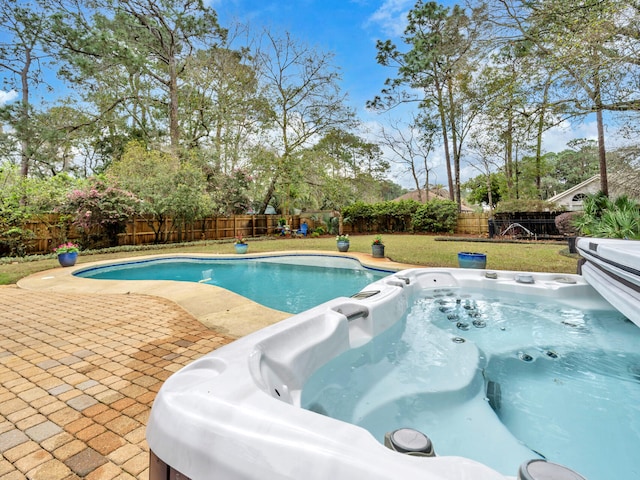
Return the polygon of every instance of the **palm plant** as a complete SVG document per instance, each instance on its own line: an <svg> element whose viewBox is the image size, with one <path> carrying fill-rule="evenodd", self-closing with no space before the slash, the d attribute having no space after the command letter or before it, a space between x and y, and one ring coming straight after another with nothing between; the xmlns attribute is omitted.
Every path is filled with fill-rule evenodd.
<svg viewBox="0 0 640 480"><path fill-rule="evenodd" d="M625 196L620 197L614 201L599 193L585 198L583 203L584 211L581 216L576 219L574 224L579 230L581 235L608 238L640 239L640 206L638 202Z"/></svg>

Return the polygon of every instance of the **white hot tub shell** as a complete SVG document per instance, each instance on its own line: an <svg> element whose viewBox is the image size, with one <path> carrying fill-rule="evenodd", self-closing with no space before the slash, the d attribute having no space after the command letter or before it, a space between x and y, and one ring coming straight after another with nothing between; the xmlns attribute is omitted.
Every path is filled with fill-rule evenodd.
<svg viewBox="0 0 640 480"><path fill-rule="evenodd" d="M610 308L604 299L580 276L465 269L410 269L389 276L368 286L352 298L338 298L247 336L208 354L173 375L165 382L154 403L147 429L147 438L151 451L150 480L161 478L220 479L269 479L342 480L358 478L387 480L392 478L431 480L503 480L507 477L480 463L463 457L441 456L427 458L401 454L385 447L363 428L300 408L301 389L314 371L344 351L361 346L402 318L413 295L419 290L474 287L513 294L523 294L555 299L579 308ZM465 388L473 376L453 375L446 386L449 390ZM469 343L461 361L478 362L477 348Z"/></svg>

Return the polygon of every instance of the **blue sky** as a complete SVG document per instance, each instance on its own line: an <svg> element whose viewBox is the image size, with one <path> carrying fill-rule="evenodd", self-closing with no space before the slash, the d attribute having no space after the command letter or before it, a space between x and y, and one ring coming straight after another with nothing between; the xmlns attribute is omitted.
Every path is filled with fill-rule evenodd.
<svg viewBox="0 0 640 480"><path fill-rule="evenodd" d="M221 25L226 28L235 20L250 25L255 31L267 26L275 33L290 32L294 39L335 55L334 62L341 70L343 91L348 93L351 105L357 110L361 117L370 117L364 110L365 102L380 92L386 78L395 74L393 70L378 65L376 61L376 40L397 39L404 29L406 13L415 4L415 0L301 0L297 1L225 0L213 0L210 5L217 11Z"/></svg>

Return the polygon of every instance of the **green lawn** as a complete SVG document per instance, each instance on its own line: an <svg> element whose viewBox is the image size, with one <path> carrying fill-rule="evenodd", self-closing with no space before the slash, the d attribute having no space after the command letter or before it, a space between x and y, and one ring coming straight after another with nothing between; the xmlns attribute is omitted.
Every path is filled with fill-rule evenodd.
<svg viewBox="0 0 640 480"><path fill-rule="evenodd" d="M398 262L431 267L457 267L457 253L462 251L483 253L487 254L487 269L566 273L576 273L577 256L568 256L566 246L555 243L504 243L461 241L435 241L439 237L420 235L383 235L386 257ZM79 263L161 253L214 253L227 254L234 253L233 243L229 242L199 242L191 245L172 246L168 245L154 250L128 251L96 254L80 253ZM334 236L322 238L260 239L249 239L249 253L291 250L308 250L337 252ZM58 266L57 260L52 257L46 259L31 261L21 261L0 265L0 285L16 283L22 277ZM374 235L351 235L350 251L371 254L371 245Z"/></svg>

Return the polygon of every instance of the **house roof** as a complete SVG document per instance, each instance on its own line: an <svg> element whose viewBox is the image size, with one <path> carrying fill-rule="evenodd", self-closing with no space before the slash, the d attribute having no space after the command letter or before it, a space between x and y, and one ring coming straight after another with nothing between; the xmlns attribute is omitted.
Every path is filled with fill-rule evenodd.
<svg viewBox="0 0 640 480"><path fill-rule="evenodd" d="M599 174L592 177L571 188L559 193L548 199L549 203L550 202L558 203L567 198L572 199L575 194L580 193L586 190L594 184L599 183L600 179Z"/></svg>

